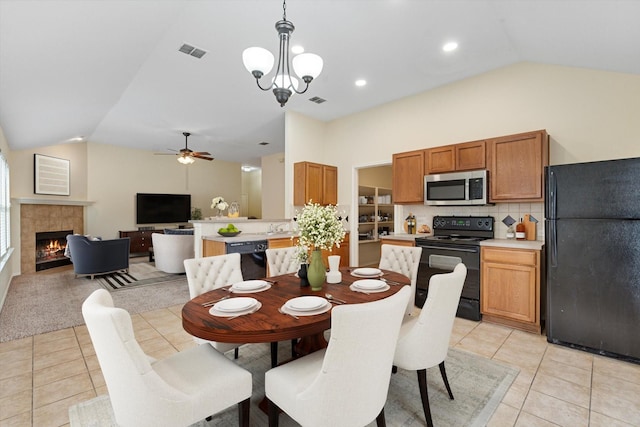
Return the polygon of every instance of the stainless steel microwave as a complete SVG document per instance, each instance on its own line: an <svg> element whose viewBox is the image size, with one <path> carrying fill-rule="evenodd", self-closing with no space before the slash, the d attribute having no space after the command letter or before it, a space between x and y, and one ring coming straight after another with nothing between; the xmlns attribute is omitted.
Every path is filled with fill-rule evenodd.
<svg viewBox="0 0 640 427"><path fill-rule="evenodd" d="M488 204L488 170L471 171L431 175L424 176L424 205L449 206L482 205Z"/></svg>

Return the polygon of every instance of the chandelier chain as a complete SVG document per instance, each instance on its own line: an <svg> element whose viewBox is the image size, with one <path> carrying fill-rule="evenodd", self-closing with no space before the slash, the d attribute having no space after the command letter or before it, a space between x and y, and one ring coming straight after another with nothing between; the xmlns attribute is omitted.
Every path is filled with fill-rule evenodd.
<svg viewBox="0 0 640 427"><path fill-rule="evenodd" d="M283 20L286 21L286 0L283 0Z"/></svg>

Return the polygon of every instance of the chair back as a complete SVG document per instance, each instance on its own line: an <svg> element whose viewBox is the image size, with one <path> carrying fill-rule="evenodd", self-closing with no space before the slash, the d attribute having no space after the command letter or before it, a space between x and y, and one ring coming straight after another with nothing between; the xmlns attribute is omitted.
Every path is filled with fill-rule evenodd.
<svg viewBox="0 0 640 427"><path fill-rule="evenodd" d="M185 273L184 260L194 258L194 236L185 234L172 234L152 233L152 242L156 269L169 273Z"/></svg>
<svg viewBox="0 0 640 427"><path fill-rule="evenodd" d="M201 258L197 258L184 260L185 270L191 299L195 297L211 290L235 283L243 281L241 266L241 257L239 253L233 253L229 254L213 256Z"/></svg>
<svg viewBox="0 0 640 427"><path fill-rule="evenodd" d="M114 307L111 295L104 288L93 292L82 305L82 313L86 324L106 383L117 423L124 426L147 425L144 421L146 408L165 408L168 412L181 410L174 403L188 399L184 393L168 385L154 370L149 358L142 350L135 338L131 318L127 311Z"/></svg>
<svg viewBox="0 0 640 427"><path fill-rule="evenodd" d="M463 263L459 263L451 273L433 275L430 279L427 298L418 318L403 327L403 332L398 342L394 363L399 367L410 370L416 370L425 369L439 364L446 359L451 334L463 286L467 273L467 268ZM405 327L409 328L405 334Z"/></svg>
<svg viewBox="0 0 640 427"><path fill-rule="evenodd" d="M300 264L297 258L297 248L294 246L285 248L265 249L268 267L268 276L274 276L297 272L299 268Z"/></svg>
<svg viewBox="0 0 640 427"><path fill-rule="evenodd" d="M406 309L406 314L410 314L413 310L415 305L415 298L418 269L422 251L422 247L417 247L383 244L381 247L381 256L379 264L380 269L390 270L405 275L410 279L411 285L411 296Z"/></svg>
<svg viewBox="0 0 640 427"><path fill-rule="evenodd" d="M325 353L322 367L317 377L307 389L298 394L298 400L316 402L305 406L314 413L309 415L308 419L320 421L317 425L349 426L366 425L376 418L386 403L394 351L406 305L411 293L409 286L405 287L392 296L378 301L369 303L335 306L332 311L330 340Z"/></svg>

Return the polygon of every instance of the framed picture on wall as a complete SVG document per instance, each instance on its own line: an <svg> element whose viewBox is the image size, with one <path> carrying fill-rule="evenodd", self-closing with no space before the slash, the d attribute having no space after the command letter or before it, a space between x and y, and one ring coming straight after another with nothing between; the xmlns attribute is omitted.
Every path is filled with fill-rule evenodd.
<svg viewBox="0 0 640 427"><path fill-rule="evenodd" d="M69 183L70 175L70 161L66 159L62 159L38 154L34 154L34 193L48 195L70 195Z"/></svg>

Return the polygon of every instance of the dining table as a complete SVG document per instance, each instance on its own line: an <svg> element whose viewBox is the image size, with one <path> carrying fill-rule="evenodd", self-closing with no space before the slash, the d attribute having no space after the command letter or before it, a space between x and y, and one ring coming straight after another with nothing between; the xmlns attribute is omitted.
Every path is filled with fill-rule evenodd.
<svg viewBox="0 0 640 427"><path fill-rule="evenodd" d="M299 339L294 351L298 357L308 354L327 346L323 332L331 328L331 311L336 305L366 303L382 299L394 294L404 286L410 285L410 279L402 274L387 270L382 270L374 277L357 276L358 268L340 268L342 279L340 283L324 283L321 290L313 291L310 286L301 286L301 279L294 273L263 278L268 285L254 292L236 291L231 283L227 285L199 295L187 302L182 309L182 319L183 327L189 334L210 341L233 343L267 343ZM259 303L256 307L243 314L230 316L219 315L211 308L216 306L216 301L227 301L238 297L248 297L256 299ZM288 309L287 303L310 295L328 300L324 305L324 309L308 312L298 312ZM384 287L371 290L367 287L359 289L365 281L378 280L384 281Z"/></svg>

